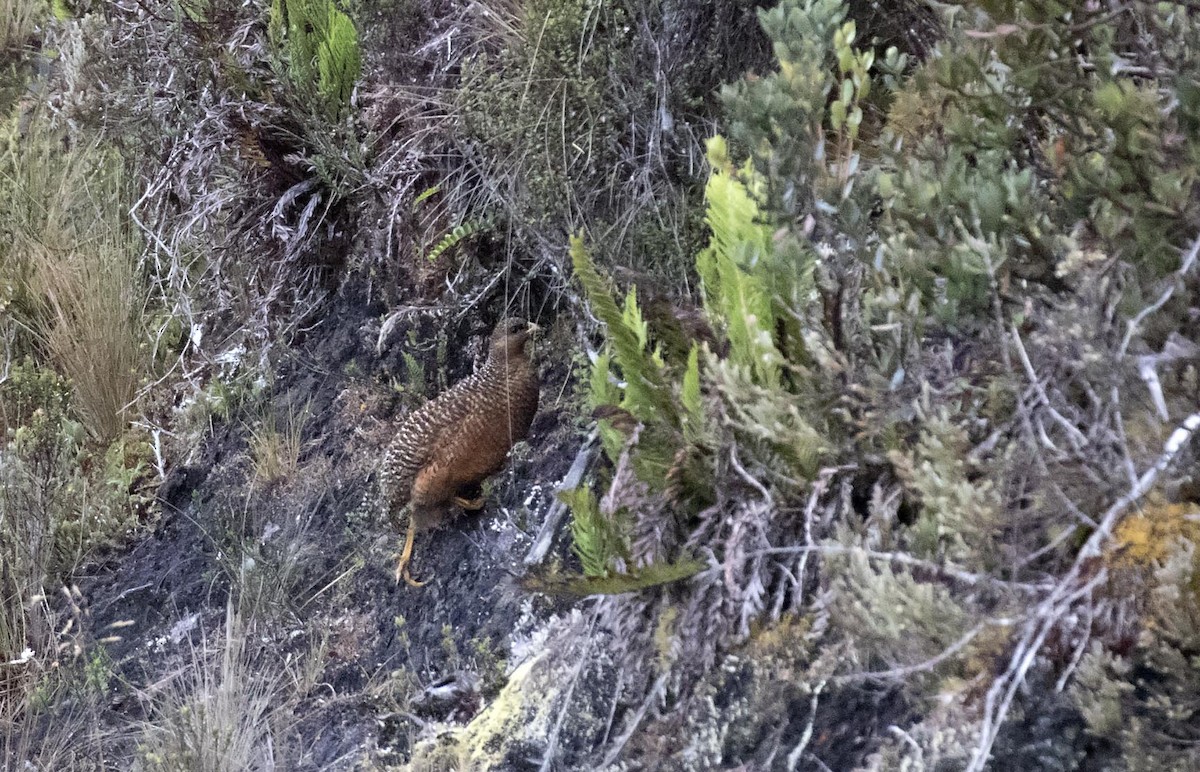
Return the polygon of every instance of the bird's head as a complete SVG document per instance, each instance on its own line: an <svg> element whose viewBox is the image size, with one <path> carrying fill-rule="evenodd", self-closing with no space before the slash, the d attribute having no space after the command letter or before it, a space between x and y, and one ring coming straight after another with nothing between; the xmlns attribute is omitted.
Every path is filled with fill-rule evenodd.
<svg viewBox="0 0 1200 772"><path fill-rule="evenodd" d="M490 344L490 356L495 357L508 357L523 355L525 345L534 332L540 329L537 325L520 318L511 317L502 319L496 326L492 334Z"/></svg>

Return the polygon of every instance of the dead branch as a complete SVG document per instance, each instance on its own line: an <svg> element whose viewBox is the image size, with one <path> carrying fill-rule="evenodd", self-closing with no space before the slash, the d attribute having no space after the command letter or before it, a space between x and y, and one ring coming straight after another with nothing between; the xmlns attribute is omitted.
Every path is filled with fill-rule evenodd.
<svg viewBox="0 0 1200 772"><path fill-rule="evenodd" d="M1047 637L1059 624L1077 600L1087 595L1108 577L1103 567L1088 576L1087 571L1092 559L1100 555L1102 546L1130 507L1148 493L1161 473L1170 466L1200 428L1200 411L1188 417L1169 437L1162 453L1153 465L1142 474L1134 486L1109 507L1099 521L1099 525L1080 550L1070 569L1033 611L1025 623L1007 669L993 684L987 695L979 742L966 772L982 772L1012 701Z"/></svg>

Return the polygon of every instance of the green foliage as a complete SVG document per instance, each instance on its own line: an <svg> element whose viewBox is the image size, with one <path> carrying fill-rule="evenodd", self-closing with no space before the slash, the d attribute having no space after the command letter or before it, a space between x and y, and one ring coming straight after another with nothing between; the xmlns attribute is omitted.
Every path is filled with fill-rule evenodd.
<svg viewBox="0 0 1200 772"><path fill-rule="evenodd" d="M148 448L128 438L96 450L89 445L84 427L70 417L71 407L67 383L54 373L27 360L13 368L8 379L0 383L0 409L9 430L5 464L0 467L5 484L0 496L0 551L26 570L13 569L18 580L39 582L68 574L87 551L120 537L134 521L137 507L146 502L132 492L135 480L143 473Z"/></svg>
<svg viewBox="0 0 1200 772"><path fill-rule="evenodd" d="M989 274L1027 279L1059 291L1068 268L1061 257L1077 250L1081 233L1101 255L1127 258L1142 282L1149 282L1178 266L1177 249L1200 227L1200 204L1191 193L1200 170L1200 140L1185 128L1200 111L1195 88L1180 87L1196 81L1196 60L1194 19L1165 5L1140 9L1137 23L1163 41L1162 81L1144 80L1119 65L1124 24L1086 24L1077 36L1064 30L1044 3L1018 2L987 9L986 24L1005 31L993 37L969 38L957 30L946 54L924 64L897 90L882 145L887 161L879 185L884 201L888 251L902 280L913 282L942 322L969 323L963 316L984 314ZM1025 32L1026 19L1046 18L1046 28L1033 23ZM1082 66L1078 52L1086 49L1093 66Z"/></svg>
<svg viewBox="0 0 1200 772"><path fill-rule="evenodd" d="M712 232L711 244L696 257L696 269L701 278L706 308L710 317L724 324L730 347L729 360L735 365L746 368L752 373L755 381L768 388L777 388L780 384L781 356L773 340L776 318L768 283L755 267L768 264L773 255L771 229L762 219L761 213L749 190L730 168L724 141L720 136L710 139L709 158L714 169L706 189L708 207L706 221ZM742 173L748 177L753 171L747 167Z"/></svg>
<svg viewBox="0 0 1200 772"><path fill-rule="evenodd" d="M55 618L47 598L66 582L83 557L97 547L118 541L133 524L146 498L133 493L134 480L140 475L145 456L135 442L116 442L105 451L91 451L84 426L73 419L69 384L54 372L28 359L10 368L6 379L0 380L0 423L5 427L4 445L0 450L0 594L0 658L11 664L5 668L3 711L21 712L37 698L33 677L56 666L61 642L56 636Z"/></svg>
<svg viewBox="0 0 1200 772"><path fill-rule="evenodd" d="M9 53L25 46L38 20L46 11L45 3L40 0L9 0L0 10L0 52ZM0 73L1 78L9 73ZM5 107L2 102L0 107Z"/></svg>
<svg viewBox="0 0 1200 772"><path fill-rule="evenodd" d="M598 186L617 162L614 140L623 116L618 103L605 99L611 69L624 53L622 37L613 33L630 22L625 3L599 3L594 0L527 0L519 4L516 18L501 39L505 45L497 54L473 60L465 70L459 97L468 132L492 145L494 157L521 164L524 181L533 199L533 212L554 212L574 202L576 180L582 188Z"/></svg>
<svg viewBox="0 0 1200 772"><path fill-rule="evenodd" d="M454 248L462 242L478 234L487 230L492 226L488 220L475 220L458 225L440 239L427 253L426 259L431 262L436 260L447 251Z"/></svg>
<svg viewBox="0 0 1200 772"><path fill-rule="evenodd" d="M584 576L591 578L608 576L612 572L614 559L627 557L627 549L617 525L600 512L599 505L594 493L589 488L576 488L559 493L559 497L569 508L572 515L571 530L573 540L572 549L581 562Z"/></svg>
<svg viewBox="0 0 1200 772"><path fill-rule="evenodd" d="M553 573L543 576L532 576L525 579L523 583L527 590L557 595L584 597L595 595L618 595L637 592L681 581L694 576L704 568L704 564L698 560L683 559L677 561L660 563L634 569L622 573L591 577L587 576L565 575Z"/></svg>
<svg viewBox="0 0 1200 772"><path fill-rule="evenodd" d="M647 322L643 319L633 288L626 296L623 307L617 305L608 282L597 270L581 239L572 236L571 251L573 265L596 316L605 323L610 347L597 358L590 381L593 389L588 400L595 407L610 405L629 415L639 424L638 451L632 456L639 479L658 491L667 485L669 472L682 445L682 419L676 393L671 389L667 365L657 347L652 347ZM626 432L617 430L614 424L606 420L600 435L609 458L615 462L622 453L626 442ZM615 363L622 381L619 387L611 383Z"/></svg>
<svg viewBox="0 0 1200 772"><path fill-rule="evenodd" d="M330 119L337 120L348 112L352 92L361 73L362 65L357 33L351 19L338 8L335 0L272 0L268 27L272 45L283 57L288 78L294 88L312 101L313 107Z"/></svg>
<svg viewBox="0 0 1200 772"><path fill-rule="evenodd" d="M847 633L848 641L866 670L879 670L918 665L937 656L966 631L969 618L967 612L945 587L917 579L906 570L870 563L865 556L855 554L843 560L830 561L828 569L831 575L830 614Z"/></svg>
<svg viewBox="0 0 1200 772"><path fill-rule="evenodd" d="M709 156L713 171L706 191L708 224L713 234L708 247L696 256L696 269L701 278L705 308L713 325L727 336L729 353L711 366L712 379L743 438L759 440L792 460L800 477L808 477L829 445L805 414L817 413L810 357L797 309L808 305L813 295L814 254L792 235L773 231L755 196L766 189L763 178L748 162L739 172L729 159L724 139L718 135L709 142Z"/></svg>
<svg viewBox="0 0 1200 772"><path fill-rule="evenodd" d="M702 445L710 441L707 421L701 388L699 360L699 347L694 344L689 352L686 368L682 377L680 392L680 406L682 410L683 429L686 442L693 446Z"/></svg>
<svg viewBox="0 0 1200 772"><path fill-rule="evenodd" d="M943 415L929 419L923 426L921 436L913 452L893 451L891 458L900 479L910 486L921 506L921 513L908 534L911 552L921 557L972 563L988 562L995 553L994 537L1000 524L1000 503L990 481L986 479L970 480L968 464L963 460L969 450L966 434Z"/></svg>
<svg viewBox="0 0 1200 772"><path fill-rule="evenodd" d="M624 381L620 405L639 419L653 420L656 416L669 423L678 417L666 385L663 362L660 355L649 349L648 331L637 305L636 292L633 288L626 297L623 310L616 304L608 281L599 273L580 237L571 237L572 264L596 316L604 323L612 350L611 358L605 358L605 368L611 360L619 364ZM600 384L601 393L610 393L606 385ZM594 393L592 398L593 404L601 404Z"/></svg>
<svg viewBox="0 0 1200 772"><path fill-rule="evenodd" d="M256 480L265 484L289 477L298 469L302 446L302 436L311 411L307 404L298 409L289 406L285 415L280 416L272 403L266 400L261 406L257 419L250 428L249 446Z"/></svg>
<svg viewBox="0 0 1200 772"><path fill-rule="evenodd" d="M838 82L830 68L831 46L835 32L846 37L840 26L846 15L840 0L810 0L806 2L782 2L771 9L760 11L760 22L771 41L780 69L761 78L740 80L724 90L723 97L730 112L728 134L735 144L751 153L763 187L761 192L769 211L788 216L810 212L819 199L832 206L840 197L840 186L835 190L818 150L824 143L827 96ZM852 108L853 101L840 109Z"/></svg>

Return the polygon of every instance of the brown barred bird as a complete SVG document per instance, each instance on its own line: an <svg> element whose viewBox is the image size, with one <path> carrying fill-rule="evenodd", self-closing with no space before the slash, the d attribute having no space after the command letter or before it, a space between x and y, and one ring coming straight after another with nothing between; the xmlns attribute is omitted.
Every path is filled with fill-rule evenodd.
<svg viewBox="0 0 1200 772"><path fill-rule="evenodd" d="M451 504L473 511L482 508L481 482L501 469L512 446L526 436L538 407L539 381L534 367L526 352L526 344L538 327L517 317L500 320L492 334L485 366L407 416L386 453L381 474L381 489L384 505L396 518L409 505L407 536L396 570L396 582L402 578L414 588L424 584L413 579L408 569L416 532L438 525L448 515Z"/></svg>

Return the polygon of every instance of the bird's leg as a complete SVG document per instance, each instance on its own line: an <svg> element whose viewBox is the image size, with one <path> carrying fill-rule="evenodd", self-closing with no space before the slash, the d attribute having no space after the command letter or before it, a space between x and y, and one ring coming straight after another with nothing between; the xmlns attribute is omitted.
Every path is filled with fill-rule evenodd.
<svg viewBox="0 0 1200 772"><path fill-rule="evenodd" d="M396 568L395 579L397 583L402 579L409 585L415 587L421 587L426 583L415 580L411 575L408 566L411 560L413 547L415 539L416 525L415 518L410 513L405 543Z"/></svg>
<svg viewBox="0 0 1200 772"><path fill-rule="evenodd" d="M482 486L477 483L460 486L452 498L452 503L468 511L477 511L483 508L485 503Z"/></svg>

